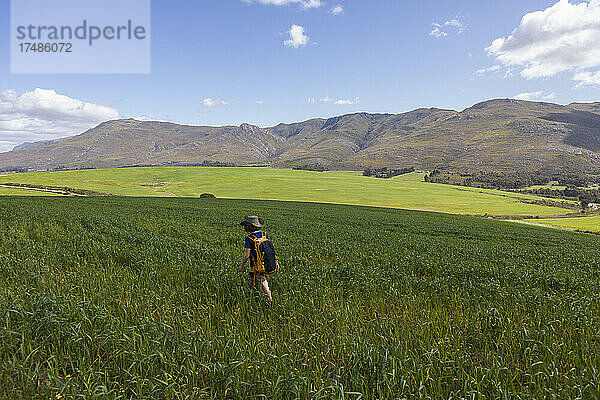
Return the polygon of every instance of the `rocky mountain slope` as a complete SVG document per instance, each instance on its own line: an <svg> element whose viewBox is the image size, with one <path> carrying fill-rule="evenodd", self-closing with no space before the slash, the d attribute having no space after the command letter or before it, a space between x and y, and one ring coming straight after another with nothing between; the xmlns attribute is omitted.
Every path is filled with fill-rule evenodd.
<svg viewBox="0 0 600 400"><path fill-rule="evenodd" d="M484 101L460 112L433 108L416 110L400 114L377 114L359 113L263 128L247 124L219 127L188 126L162 122L142 122L134 120L119 120L106 122L77 136L23 145L10 152L0 153L0 170L41 170L118 167L136 165L182 165L219 163L233 165L270 165L276 167L301 167L346 170L358 170L368 167L415 167L421 169L442 168L469 171L534 170L546 168L577 173L598 173L600 169L600 103L563 105L507 99Z"/></svg>

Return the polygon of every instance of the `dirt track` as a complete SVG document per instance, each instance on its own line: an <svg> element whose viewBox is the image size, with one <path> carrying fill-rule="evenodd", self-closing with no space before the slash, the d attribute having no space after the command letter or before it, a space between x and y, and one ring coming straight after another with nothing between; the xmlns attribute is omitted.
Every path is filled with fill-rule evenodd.
<svg viewBox="0 0 600 400"><path fill-rule="evenodd" d="M67 191L49 189L37 188L22 186L16 186L12 185L0 184L0 187L18 189L39 191L53 193L67 196L71 196L88 197L87 195L69 192Z"/></svg>

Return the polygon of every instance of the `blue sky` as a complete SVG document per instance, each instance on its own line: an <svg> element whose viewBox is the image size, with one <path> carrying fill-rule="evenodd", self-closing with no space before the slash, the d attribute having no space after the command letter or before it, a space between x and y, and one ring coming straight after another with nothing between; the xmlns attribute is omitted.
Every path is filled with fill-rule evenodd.
<svg viewBox="0 0 600 400"><path fill-rule="evenodd" d="M505 1L489 0L436 1L374 0L251 0L152 1L152 62L150 74L132 75L99 74L91 75L50 74L22 75L10 74L10 0L0 0L0 91L5 95L0 101L0 150L7 150L15 142L81 133L74 131L84 125L66 126L47 134L32 126L16 128L6 122L12 114L7 110L2 118L2 107L16 113L16 102L27 92L33 98L44 97L46 105L53 102L53 91L58 95L56 103L70 105L69 101L101 106L108 116L135 117L143 116L196 125L220 125L247 122L263 126L361 111L398 113L421 107L440 107L460 110L484 99L516 96L562 103L599 100L600 62L597 52L592 56L576 55L575 62L554 70L547 65L559 65L559 60L574 58L559 52L570 46L557 42L554 54L538 54L534 43L523 43L548 28L542 21L563 20L578 27L582 19L591 19L592 35L600 25L596 15L600 1L583 2L586 9L574 8L582 1L534 0ZM523 25L522 16L537 11L542 19ZM504 43L494 42L521 27L523 33ZM28 111L21 107L19 118L32 118ZM89 123L102 119L97 112ZM590 52L588 46L573 52ZM291 42L290 31L296 35L296 42Z"/></svg>

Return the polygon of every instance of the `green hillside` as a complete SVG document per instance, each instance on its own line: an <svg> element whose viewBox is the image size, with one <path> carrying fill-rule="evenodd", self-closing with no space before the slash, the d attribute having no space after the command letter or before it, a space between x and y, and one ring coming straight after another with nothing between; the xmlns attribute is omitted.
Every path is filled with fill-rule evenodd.
<svg viewBox="0 0 600 400"><path fill-rule="evenodd" d="M197 398L344 399L438 398L597 398L600 394L598 331L600 324L600 244L595 236L475 218L421 212L331 205L210 199L68 198L5 198L0 216L0 398ZM235 270L243 251L243 234L238 224L245 214L261 214L278 251L282 267L277 277L270 277L275 303L269 308L263 295L245 287L246 278Z"/></svg>
<svg viewBox="0 0 600 400"><path fill-rule="evenodd" d="M127 196L196 197L203 193L211 193L220 198L236 198L334 203L437 211L460 214L529 215L551 215L567 213L573 210L522 202L539 198L531 196L491 190L458 187L423 182L423 174L415 173L402 176L390 180L365 177L359 173L337 172L316 172L266 168L162 167L133 168L14 174L0 176L0 183L22 183L51 186L65 186Z"/></svg>

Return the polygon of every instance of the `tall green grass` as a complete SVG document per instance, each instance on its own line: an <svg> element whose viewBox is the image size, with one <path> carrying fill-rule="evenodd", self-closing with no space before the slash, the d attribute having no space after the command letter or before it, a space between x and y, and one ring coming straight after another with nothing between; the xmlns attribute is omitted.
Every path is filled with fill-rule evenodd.
<svg viewBox="0 0 600 400"><path fill-rule="evenodd" d="M30 198L6 197L0 209L0 398L182 399L309 398L378 399L405 398L600 398L600 244L596 236L452 215L346 206L231 200L108 198ZM246 277L235 271L243 252L243 233L238 224L245 214L260 214L277 248L282 266L278 276L270 280L275 302L270 307L262 294L246 286Z"/></svg>

